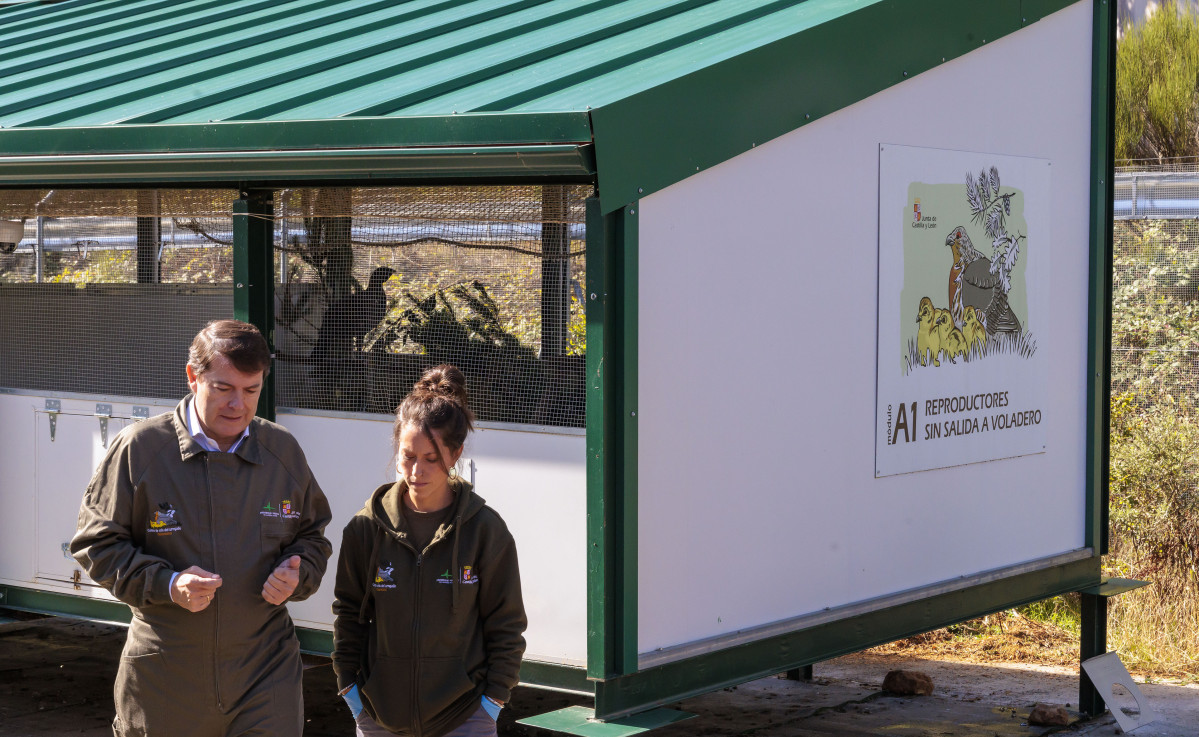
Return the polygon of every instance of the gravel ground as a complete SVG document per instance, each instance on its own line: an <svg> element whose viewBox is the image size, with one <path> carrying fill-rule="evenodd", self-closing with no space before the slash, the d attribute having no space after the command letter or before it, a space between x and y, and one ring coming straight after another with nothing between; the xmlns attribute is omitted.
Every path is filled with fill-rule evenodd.
<svg viewBox="0 0 1199 737"><path fill-rule="evenodd" d="M1069 669L1024 666L982 665L908 659L898 655L858 654L819 664L812 683L769 678L681 702L674 707L698 716L655 731L654 736L797 737L879 735L958 737L1060 734L1110 735L1121 734L1110 714L1057 730L1027 726L1026 718L1034 702L1041 701L1077 708L1077 674ZM125 632L122 627L56 618L0 623L0 734L4 737L108 737L112 713L111 686ZM335 693L332 670L325 659L313 658L305 672L306 737L352 737L354 731L347 711ZM1141 687L1160 719L1135 731L1138 737L1194 737L1199 734L1199 687L1156 682ZM514 723L516 719L589 702L584 699L528 688L519 688L499 721L501 736L540 737L549 733ZM936 691L930 697L901 698L882 694L880 685L887 671L898 667L919 670L933 677Z"/></svg>

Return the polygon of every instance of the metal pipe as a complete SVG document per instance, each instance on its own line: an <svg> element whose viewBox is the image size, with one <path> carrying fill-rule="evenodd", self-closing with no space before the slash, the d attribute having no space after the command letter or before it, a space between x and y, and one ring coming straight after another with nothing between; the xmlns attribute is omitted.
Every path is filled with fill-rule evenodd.
<svg viewBox="0 0 1199 737"><path fill-rule="evenodd" d="M35 258L35 268L36 274L35 279L37 283L42 283L44 279L44 225L45 217L40 215L36 217L36 235Z"/></svg>
<svg viewBox="0 0 1199 737"><path fill-rule="evenodd" d="M282 284L288 284L288 264L289 232L287 212L287 201L290 190L283 190L278 194L280 195L281 229L281 242L279 266L279 282Z"/></svg>

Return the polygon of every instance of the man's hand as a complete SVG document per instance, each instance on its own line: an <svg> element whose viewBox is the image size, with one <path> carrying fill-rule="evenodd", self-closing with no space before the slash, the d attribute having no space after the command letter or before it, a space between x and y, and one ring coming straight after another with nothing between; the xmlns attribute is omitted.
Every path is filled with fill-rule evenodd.
<svg viewBox="0 0 1199 737"><path fill-rule="evenodd" d="M302 559L297 555L293 555L273 570L263 586L262 595L267 602L276 605L283 604L295 590L299 582L299 570Z"/></svg>
<svg viewBox="0 0 1199 737"><path fill-rule="evenodd" d="M194 613L202 611L210 605L217 589L222 585L223 581L219 575L207 571L197 566L191 566L176 576L170 590L171 599L178 605Z"/></svg>

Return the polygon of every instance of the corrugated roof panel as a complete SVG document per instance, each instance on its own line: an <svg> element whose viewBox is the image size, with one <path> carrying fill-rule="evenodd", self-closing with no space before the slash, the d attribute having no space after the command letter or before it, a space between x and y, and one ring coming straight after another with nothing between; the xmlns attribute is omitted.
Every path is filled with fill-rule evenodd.
<svg viewBox="0 0 1199 737"><path fill-rule="evenodd" d="M418 22L388 28L395 37L359 55L340 55L336 60L341 63L314 66L292 80L255 94L248 91L220 103L212 109L220 119L235 120L274 119L310 119L349 116L363 106L401 94L419 94L448 77L467 72L472 54L495 44L515 49L522 45L515 40L532 27L543 27L563 19L576 18L590 7L602 5L602 1L560 0L523 1L498 6L493 2L477 2ZM169 118L176 123L184 118Z"/></svg>
<svg viewBox="0 0 1199 737"><path fill-rule="evenodd" d="M690 29L678 29L677 33L664 37L641 53L622 58L618 65L590 69L578 75L569 86L543 92L526 100L506 100L504 109L517 111L551 109L585 99L596 108L644 91L730 58L750 49L757 48L825 22L838 14L832 3L799 5L784 1L764 3L755 8L744 2L736 3L735 13L723 20Z"/></svg>
<svg viewBox="0 0 1199 737"><path fill-rule="evenodd" d="M509 75L527 85L531 78L526 68L539 61L558 58L573 47L627 31L664 16L710 0L644 0L638 4L597 1L581 4L572 0L552 3L431 40L410 52L420 55L408 60L397 54L380 58L388 65L363 76L339 80L307 97L312 101L298 107L291 104L256 109L252 116L278 119L319 116L324 105L347 110L342 115L367 116L411 114L411 107L427 99L482 79ZM455 107L438 112L456 112Z"/></svg>
<svg viewBox="0 0 1199 737"><path fill-rule="evenodd" d="M28 85L57 81L67 95L79 85L103 81L102 70L124 74L133 74L140 70L170 65L178 57L197 54L212 56L238 47L257 36L275 36L307 29L311 24L326 22L331 7L356 4L350 0L340 3L321 2L317 0L296 0L281 3L267 1L238 9L236 20L231 24L227 18L200 13L168 16L158 23L146 24L137 34L79 37L67 44L42 44L43 49L26 52L19 61L5 62L6 72L0 92L15 84ZM394 3L380 2L385 7Z"/></svg>
<svg viewBox="0 0 1199 737"><path fill-rule="evenodd" d="M693 68L690 44L730 33L730 23L740 23L794 8L792 0L721 0L698 6L532 64L522 69L522 74L496 76L395 111L406 115L428 114L441 109L476 112L491 112L505 110L566 110L600 106L613 99L603 93L603 86L592 83L614 73L624 81L624 91L635 91L664 75L672 75ZM657 73L647 75L641 66Z"/></svg>
<svg viewBox="0 0 1199 737"><path fill-rule="evenodd" d="M274 3L263 0L210 0L118 2L76 0L39 8L38 14L19 8L0 10L0 29L18 32L19 42L0 53L8 72L0 83L0 125L5 127L84 126L138 123L202 123L225 120L288 120L514 110L581 111L645 86L640 73L623 77L622 68L681 68L668 57L689 44L763 14L806 4L804 0L486 0L468 3L451 0L410 0L406 2L302 0ZM821 6L860 4L862 0L822 0ZM609 75L602 86L593 85L593 75Z"/></svg>
<svg viewBox="0 0 1199 737"><path fill-rule="evenodd" d="M111 66L75 88L66 88L51 80L38 87L12 93L30 100L17 116L10 107L0 107L0 123L8 127L15 125L94 125L121 122L162 122L174 108L190 111L191 115L173 116L190 122L225 119L205 109L207 105L235 94L250 94L283 86L296 79L303 83L320 70L336 69L357 58L372 56L377 50L402 45L415 36L435 34L464 10L450 2L423 1L398 5L383 3L345 3L341 6L369 6L369 12L330 13L327 6L317 17L228 43L228 37L214 38L202 46L185 46L167 51L152 64L138 60ZM471 3L480 13L491 14L496 2ZM311 0L306 4L315 7L322 4ZM0 98L0 106L11 99Z"/></svg>

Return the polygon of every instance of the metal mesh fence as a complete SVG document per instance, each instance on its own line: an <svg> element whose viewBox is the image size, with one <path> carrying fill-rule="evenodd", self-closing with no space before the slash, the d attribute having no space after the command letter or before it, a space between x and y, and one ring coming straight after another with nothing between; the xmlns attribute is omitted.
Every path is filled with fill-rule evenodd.
<svg viewBox="0 0 1199 737"><path fill-rule="evenodd" d="M1112 359L1112 394L1131 392L1138 394L1141 402L1152 403L1165 396L1199 407L1199 218L1199 165L1190 163L1117 169L1115 188Z"/></svg>
<svg viewBox="0 0 1199 737"><path fill-rule="evenodd" d="M390 414L426 367L453 362L465 371L476 414L483 420L574 427L584 424L585 280L585 202L590 186L447 187L294 189L275 192L276 356L274 367L278 407ZM232 206L237 194L234 190L7 190L0 199L0 387L173 399L186 393L183 368L190 339L208 320L232 316ZM4 227L20 229L12 249L4 245Z"/></svg>
<svg viewBox="0 0 1199 737"><path fill-rule="evenodd" d="M585 199L591 192L588 186L336 188L280 191L275 198L278 283L276 290L276 387L280 406L346 411L392 412L425 368L441 363L454 363L466 373L474 410L481 420L545 425L582 427L585 413L584 368Z"/></svg>
<svg viewBox="0 0 1199 737"><path fill-rule="evenodd" d="M236 192L229 190L0 190L0 221L22 225L22 236L9 253L0 253L0 387L156 398L177 398L187 393L184 367L191 338L209 320L232 316L231 208Z"/></svg>

